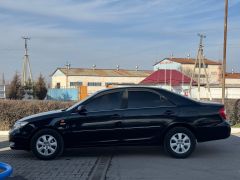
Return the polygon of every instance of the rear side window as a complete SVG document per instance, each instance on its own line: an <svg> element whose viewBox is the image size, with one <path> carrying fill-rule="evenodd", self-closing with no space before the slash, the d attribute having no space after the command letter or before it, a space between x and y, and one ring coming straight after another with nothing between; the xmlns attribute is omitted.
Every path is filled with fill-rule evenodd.
<svg viewBox="0 0 240 180"><path fill-rule="evenodd" d="M88 103L87 102L86 107L87 111L101 111L110 110L119 109L121 108L122 100L122 92L113 92L115 93L111 93L100 96L95 98Z"/></svg>
<svg viewBox="0 0 240 180"><path fill-rule="evenodd" d="M138 108L151 107L168 106L173 106L173 104L168 100L164 97L159 95L159 94L153 92L145 91L128 91L128 108Z"/></svg>

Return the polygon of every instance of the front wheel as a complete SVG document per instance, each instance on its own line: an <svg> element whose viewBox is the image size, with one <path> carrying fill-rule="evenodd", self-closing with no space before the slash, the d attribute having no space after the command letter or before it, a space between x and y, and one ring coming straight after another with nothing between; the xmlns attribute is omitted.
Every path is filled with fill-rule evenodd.
<svg viewBox="0 0 240 180"><path fill-rule="evenodd" d="M64 146L63 140L61 135L57 132L55 130L49 129L44 129L39 131L32 137L31 144L31 149L34 155L38 158L44 160L48 160L56 158L56 157L62 153Z"/></svg>
<svg viewBox="0 0 240 180"><path fill-rule="evenodd" d="M194 150L196 145L196 139L194 135L189 129L182 127L177 127L170 129L166 134L164 140L164 145L165 151L171 155L172 157L179 158L185 158L191 155L191 154Z"/></svg>

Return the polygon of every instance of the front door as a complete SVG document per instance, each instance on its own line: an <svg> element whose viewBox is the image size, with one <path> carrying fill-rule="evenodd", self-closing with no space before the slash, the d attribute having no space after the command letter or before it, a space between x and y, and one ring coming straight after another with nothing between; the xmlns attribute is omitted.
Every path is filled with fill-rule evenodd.
<svg viewBox="0 0 240 180"><path fill-rule="evenodd" d="M102 93L94 97L82 105L85 105L86 112L80 114L78 113L74 113L69 117L68 121L71 122L72 129L71 131L71 135L74 140L74 144L71 146L91 145L100 144L109 144L118 142L121 138L120 137L121 125L120 123L122 119L123 113L123 91L119 90L114 90L116 91Z"/></svg>

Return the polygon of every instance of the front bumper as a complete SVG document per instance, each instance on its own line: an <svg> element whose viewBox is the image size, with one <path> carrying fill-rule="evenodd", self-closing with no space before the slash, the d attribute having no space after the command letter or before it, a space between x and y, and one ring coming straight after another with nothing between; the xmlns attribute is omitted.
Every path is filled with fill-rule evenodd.
<svg viewBox="0 0 240 180"><path fill-rule="evenodd" d="M200 127L196 129L196 134L198 142L202 142L207 141L216 140L228 138L231 134L231 129L230 124L226 121L220 123L215 126L207 127Z"/></svg>
<svg viewBox="0 0 240 180"><path fill-rule="evenodd" d="M11 130L9 133L9 145L11 149L22 150L29 150L30 148L30 142L28 137L23 134L22 133L19 129L15 130Z"/></svg>

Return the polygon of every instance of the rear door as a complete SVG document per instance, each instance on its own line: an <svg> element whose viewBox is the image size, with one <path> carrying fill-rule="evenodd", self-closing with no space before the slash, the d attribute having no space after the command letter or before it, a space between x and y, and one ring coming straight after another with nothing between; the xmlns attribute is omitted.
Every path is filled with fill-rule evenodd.
<svg viewBox="0 0 240 180"><path fill-rule="evenodd" d="M157 138L162 131L165 126L176 118L177 114L177 110L176 105L160 94L156 91L149 89L143 89L139 90L139 89L130 88L127 93L128 101L128 106L124 113L124 120L122 121L123 131L123 136L125 141L133 141L131 142L143 141Z"/></svg>

